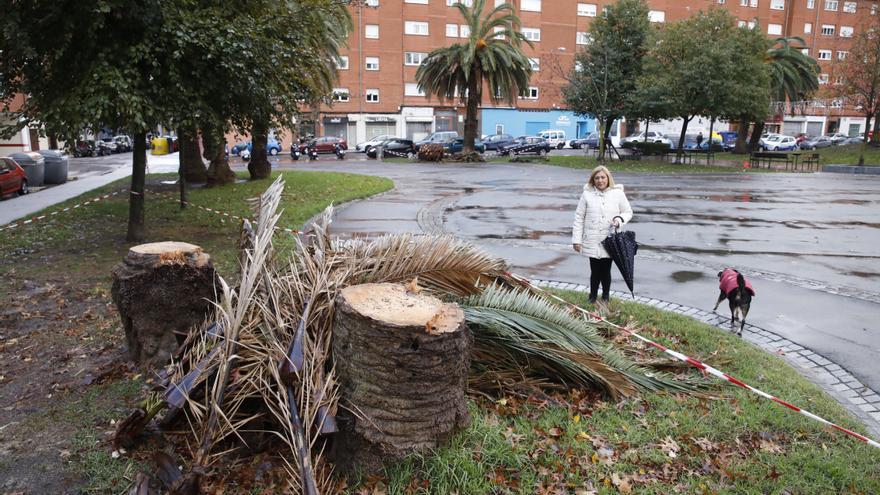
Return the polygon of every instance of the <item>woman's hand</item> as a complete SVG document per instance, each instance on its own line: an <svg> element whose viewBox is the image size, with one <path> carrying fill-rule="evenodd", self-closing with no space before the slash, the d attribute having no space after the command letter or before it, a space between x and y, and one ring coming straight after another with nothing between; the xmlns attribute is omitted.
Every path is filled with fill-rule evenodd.
<svg viewBox="0 0 880 495"><path fill-rule="evenodd" d="M612 221L612 225L616 228L619 228L620 226L620 222L619 218L615 217Z"/></svg>
<svg viewBox="0 0 880 495"><path fill-rule="evenodd" d="M573 248L576 252L580 253L581 251L581 244L573 244Z"/></svg>

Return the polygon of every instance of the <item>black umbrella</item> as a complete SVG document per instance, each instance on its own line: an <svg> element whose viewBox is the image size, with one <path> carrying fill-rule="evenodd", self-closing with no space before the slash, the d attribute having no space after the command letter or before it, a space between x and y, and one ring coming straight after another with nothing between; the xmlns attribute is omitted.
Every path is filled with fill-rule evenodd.
<svg viewBox="0 0 880 495"><path fill-rule="evenodd" d="M631 231L626 231L622 232L614 232L608 235L602 242L605 249L618 268L627 285L633 298L634 258L638 250L638 244L635 238L635 232Z"/></svg>

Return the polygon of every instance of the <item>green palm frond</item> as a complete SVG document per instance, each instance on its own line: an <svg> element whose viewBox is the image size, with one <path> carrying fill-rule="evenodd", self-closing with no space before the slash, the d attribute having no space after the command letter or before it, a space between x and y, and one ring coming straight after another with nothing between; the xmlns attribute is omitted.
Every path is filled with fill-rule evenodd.
<svg viewBox="0 0 880 495"><path fill-rule="evenodd" d="M480 294L466 299L461 303L467 320L472 326L477 353L514 356L517 362L528 361L535 372L577 386L597 386L612 397L630 395L638 388L649 390L690 391L696 389L696 384L680 381L666 374L652 372L636 364L614 349L596 331L596 325L577 317L542 298L524 291L502 289L491 285Z"/></svg>
<svg viewBox="0 0 880 495"><path fill-rule="evenodd" d="M785 37L774 40L773 45L767 52L766 61L770 68L771 74L771 92L772 98L778 101L788 100L794 102L800 101L819 89L818 76L820 70L817 61L800 50L806 46L804 40L797 37Z"/></svg>

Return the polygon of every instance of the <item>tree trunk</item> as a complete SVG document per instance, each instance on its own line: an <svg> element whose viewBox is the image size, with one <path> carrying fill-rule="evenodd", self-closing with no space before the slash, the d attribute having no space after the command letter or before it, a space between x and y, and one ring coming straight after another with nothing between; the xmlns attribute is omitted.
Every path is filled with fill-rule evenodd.
<svg viewBox="0 0 880 495"><path fill-rule="evenodd" d="M744 117L740 119L739 124L735 146L733 152L735 154L746 154L749 152L746 141L746 135L748 131L749 127L749 120Z"/></svg>
<svg viewBox="0 0 880 495"><path fill-rule="evenodd" d="M686 132L690 121L692 117L685 116L683 119L683 123L680 135L677 151L675 163L680 165L683 154L683 148L685 140Z"/></svg>
<svg viewBox="0 0 880 495"><path fill-rule="evenodd" d="M48 135L49 145L49 149L53 150L57 150L58 148L58 143L57 136L54 132L50 132Z"/></svg>
<svg viewBox="0 0 880 495"><path fill-rule="evenodd" d="M115 266L112 271L112 298L120 315L125 332L130 359L144 369L157 369L164 366L186 336L191 327L202 323L213 306L218 278L208 255L195 245L179 242L159 242L132 247L123 262Z"/></svg>
<svg viewBox="0 0 880 495"><path fill-rule="evenodd" d="M248 168L251 180L265 179L270 177L271 173L271 165L268 159L267 153L268 131L267 127L263 121L255 121L252 127L252 143L253 143L251 156Z"/></svg>
<svg viewBox="0 0 880 495"><path fill-rule="evenodd" d="M880 145L880 111L874 115L874 119L873 132L870 141L871 146L876 146Z"/></svg>
<svg viewBox="0 0 880 495"><path fill-rule="evenodd" d="M473 153L477 132L478 107L479 107L481 96L479 89L479 73L475 69L467 88L468 94L466 104L466 109L465 126L463 140L463 153L468 154Z"/></svg>
<svg viewBox="0 0 880 495"><path fill-rule="evenodd" d="M867 146L869 131L871 123L872 113L867 113L866 117L865 126L865 131L861 146L860 147L860 155L859 159L858 166L864 166L865 158L865 154Z"/></svg>
<svg viewBox="0 0 880 495"><path fill-rule="evenodd" d="M202 160L198 136L198 131L194 128L182 128L178 130L179 138L179 152L180 167L185 173L185 178L187 183L195 183L202 184L207 181L207 171L204 163Z"/></svg>
<svg viewBox="0 0 880 495"><path fill-rule="evenodd" d="M758 148L761 136L765 127L765 123L761 120L755 122L748 146L748 152L750 153L756 151Z"/></svg>
<svg viewBox="0 0 880 495"><path fill-rule="evenodd" d="M710 130L708 138L708 142L707 151L710 152L712 151L713 142L713 138L715 118L716 117L712 116L710 118ZM708 164L708 157L707 159L707 166Z"/></svg>
<svg viewBox="0 0 880 495"><path fill-rule="evenodd" d="M229 165L225 149L225 137L222 128L213 126L205 125L203 131L204 158L210 161L207 173L207 187L218 186L235 182L236 176Z"/></svg>
<svg viewBox="0 0 880 495"><path fill-rule="evenodd" d="M130 242L139 242L143 241L145 236L144 217L144 197L146 162L146 131L140 131L135 133L133 147L133 164L129 202L129 216L126 240Z"/></svg>
<svg viewBox="0 0 880 495"><path fill-rule="evenodd" d="M416 294L399 284L364 284L343 289L337 299L333 335L333 356L340 383L339 432L334 440L333 454L337 468L346 474L356 470L365 473L377 473L385 461L397 461L413 453L435 448L470 422L465 394L469 368L472 339L460 308L455 303L443 303L434 297Z"/></svg>
<svg viewBox="0 0 880 495"><path fill-rule="evenodd" d="M599 117L597 120L598 129L597 129L599 140L598 157L598 161L603 164L605 160L604 154L605 155L606 142L605 131L606 129L605 120Z"/></svg>
<svg viewBox="0 0 880 495"><path fill-rule="evenodd" d="M647 143L648 139L648 133L650 124L650 120L646 119L646 125L644 133L644 137L643 142Z"/></svg>

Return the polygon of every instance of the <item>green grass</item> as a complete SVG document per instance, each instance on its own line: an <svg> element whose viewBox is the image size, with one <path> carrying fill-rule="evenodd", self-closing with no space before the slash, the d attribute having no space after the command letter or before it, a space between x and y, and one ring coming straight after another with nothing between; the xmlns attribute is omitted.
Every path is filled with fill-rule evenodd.
<svg viewBox="0 0 880 495"><path fill-rule="evenodd" d="M124 241L128 215L128 193L123 193L108 200L101 201L14 229L0 237L0 260L20 261L52 253L69 252L73 246L83 249L72 270L90 270L92 263L107 255L119 260L119 251L127 249ZM232 270L236 265L236 243L239 221L194 207L181 210L177 202L159 193L177 197L177 186L160 183L177 178L175 174L148 175L145 214L147 242L178 240L200 245L212 256L218 268ZM377 194L394 186L389 179L342 173L290 171L282 172L286 185L280 209L282 216L278 224L281 228L300 229L306 221L332 203L336 204ZM188 199L192 204L212 208L240 216L252 216L246 200L256 197L268 187L270 180L238 183L216 188L190 190ZM130 179L123 179L40 212L33 216L55 211L128 186ZM278 236L277 248L282 251L294 245L291 236ZM13 268L15 263L0 263L0 272ZM273 181L279 173L272 174Z"/></svg>
<svg viewBox="0 0 880 495"><path fill-rule="evenodd" d="M861 151L861 145L836 146L817 150L815 151L821 155L820 163L823 165L857 165ZM871 146L867 146L865 152L865 166L880 166L880 147Z"/></svg>
<svg viewBox="0 0 880 495"><path fill-rule="evenodd" d="M388 469L382 483L390 494L417 493L575 493L579 489L594 489L601 493L615 493L627 483L634 494L688 493L761 494L880 493L880 451L841 434L775 404L731 386L720 385L704 397L661 394L647 394L615 404L576 394L558 405L507 398L493 403L484 399L472 404L473 425L433 455L416 456ZM614 301L611 318L619 323L638 322L644 334L726 371L754 385L839 424L864 432L835 401L778 358L766 353L725 332L691 319L633 303ZM674 458L664 449L663 442L680 447ZM568 300L583 301L583 294L561 292Z"/></svg>

